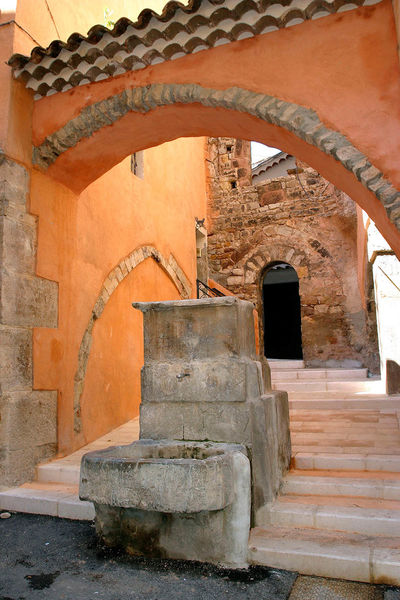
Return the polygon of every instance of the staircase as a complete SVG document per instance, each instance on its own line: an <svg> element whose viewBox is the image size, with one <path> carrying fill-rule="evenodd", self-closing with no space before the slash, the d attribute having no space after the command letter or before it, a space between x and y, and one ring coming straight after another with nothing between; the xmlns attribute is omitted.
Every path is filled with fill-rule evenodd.
<svg viewBox="0 0 400 600"><path fill-rule="evenodd" d="M379 379L368 379L364 369L305 369L302 361L271 361L273 389L286 389L289 393L292 445L292 468L284 480L279 498L271 505L268 526L253 528L250 538L250 555L253 563L297 571L306 574L348 579L376 583L400 584L400 397L388 397L381 392Z"/></svg>
<svg viewBox="0 0 400 600"><path fill-rule="evenodd" d="M32 482L0 492L0 510L12 511L48 515L77 520L93 520L95 515L93 503L79 500L79 484L80 464L83 454L111 446L128 444L139 438L139 419L135 418L77 451L65 457L56 459L49 462L38 465L36 472L36 479Z"/></svg>
<svg viewBox="0 0 400 600"><path fill-rule="evenodd" d="M251 563L296 571L305 574L376 583L400 585L400 396L385 396L379 380L367 377L366 369L305 369L302 361L271 361L273 389L285 389L289 392L292 444L292 468L284 480L279 498L271 505L268 525L252 529L249 542L249 554ZM92 503L80 501L78 497L79 468L82 453L112 445L127 444L139 437L139 419L134 419L71 455L39 466L35 482L0 492L0 509L51 515L74 519L94 519Z"/></svg>

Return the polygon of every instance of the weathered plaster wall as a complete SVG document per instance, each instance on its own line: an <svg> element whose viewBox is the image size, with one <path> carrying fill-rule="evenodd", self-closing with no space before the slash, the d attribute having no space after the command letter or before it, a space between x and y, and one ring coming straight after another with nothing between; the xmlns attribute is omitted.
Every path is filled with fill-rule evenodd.
<svg viewBox="0 0 400 600"><path fill-rule="evenodd" d="M354 202L324 179L314 170L302 164L300 178L303 188L295 175L274 179L260 185L249 185L249 168L244 166L245 161L249 165L249 143L240 141L238 146L232 138L209 138L209 161L210 185L208 246L210 275L240 297L253 301L259 311L261 336L263 319L261 282L266 266L273 261L289 262L296 270L299 278L301 300L303 353L306 363L313 366L363 364L376 372L378 366L377 345L372 333L373 321L363 307L357 279L357 222ZM227 146L233 149L227 153Z"/></svg>

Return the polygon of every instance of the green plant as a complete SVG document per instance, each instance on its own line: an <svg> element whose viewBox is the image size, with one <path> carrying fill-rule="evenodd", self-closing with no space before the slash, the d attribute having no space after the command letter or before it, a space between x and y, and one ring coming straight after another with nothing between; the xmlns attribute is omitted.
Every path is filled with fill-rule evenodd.
<svg viewBox="0 0 400 600"><path fill-rule="evenodd" d="M113 21L111 17L112 17L114 11L109 8L105 8L104 11L104 22L105 26L111 29L114 27L115 23L115 21Z"/></svg>

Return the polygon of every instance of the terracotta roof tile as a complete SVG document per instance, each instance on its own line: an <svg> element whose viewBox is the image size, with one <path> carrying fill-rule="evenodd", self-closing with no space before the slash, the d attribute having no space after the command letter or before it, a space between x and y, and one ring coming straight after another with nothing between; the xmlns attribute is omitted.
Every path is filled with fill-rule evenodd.
<svg viewBox="0 0 400 600"><path fill-rule="evenodd" d="M377 3L382 0L191 0L187 6L175 1L169 2L160 15L149 9L143 10L135 23L126 18L120 18L111 30L102 25L96 25L90 29L86 37L78 33L73 33L66 43L56 39L47 48L35 47L29 56L14 54L9 61L15 76L35 91L35 99L77 86L100 80L132 70L142 69L149 65L170 60L205 49L302 23L306 20L319 18L330 14Z"/></svg>

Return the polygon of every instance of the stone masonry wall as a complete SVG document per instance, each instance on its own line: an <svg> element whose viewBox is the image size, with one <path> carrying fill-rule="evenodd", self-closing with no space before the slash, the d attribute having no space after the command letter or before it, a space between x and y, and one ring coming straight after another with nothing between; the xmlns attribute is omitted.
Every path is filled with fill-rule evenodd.
<svg viewBox="0 0 400 600"><path fill-rule="evenodd" d="M1 258L0 295L0 486L9 486L18 484L33 478L35 465L40 461L52 456L56 453L57 405L57 392L33 390L32 355L32 327L57 327L58 287L56 283L36 276L35 271L37 225L36 218L28 213L27 202L29 187L29 176L26 169L0 153L0 253Z"/></svg>
<svg viewBox="0 0 400 600"><path fill-rule="evenodd" d="M354 201L321 177L314 169L298 162L299 172L265 182L257 186L251 184L250 143L229 138L210 138L208 146L209 190L208 219L208 252L210 276L241 298L252 301L257 308L260 319L260 347L263 348L262 280L267 266L274 261L286 262L294 267L299 278L301 304L303 355L307 366L365 366L375 373L378 369L379 359L376 338L375 316L370 306L363 308L357 278L356 229L357 223Z"/></svg>

